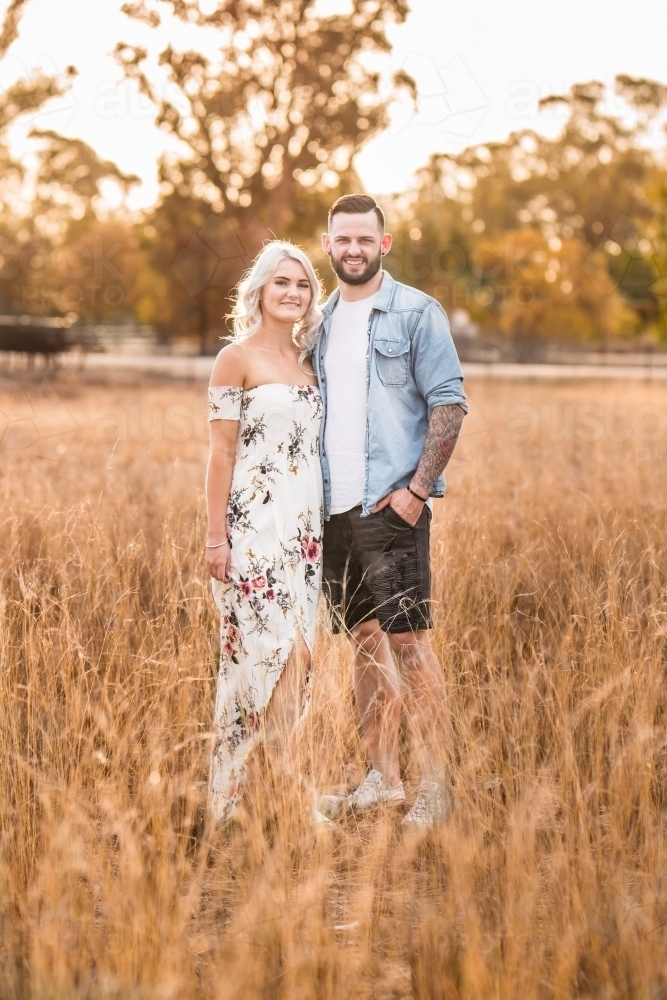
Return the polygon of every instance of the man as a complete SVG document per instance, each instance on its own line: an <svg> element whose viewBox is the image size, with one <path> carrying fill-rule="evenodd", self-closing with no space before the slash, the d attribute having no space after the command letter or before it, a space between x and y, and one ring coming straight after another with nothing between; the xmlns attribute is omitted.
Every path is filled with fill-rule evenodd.
<svg viewBox="0 0 667 1000"><path fill-rule="evenodd" d="M462 386L463 377L444 311L434 299L393 279L382 267L382 257L390 251L393 238L384 231L384 215L373 199L364 195L346 195L336 201L329 212L329 229L321 239L339 283L326 305L314 359L324 403L323 429L320 442L325 496L324 581L336 631L343 628L355 647L354 689L362 727L373 768L362 784L346 798L330 797L321 805L331 816L344 806L359 810L405 799L398 766L398 727L401 705L394 655L405 687L422 780L415 801L403 823L427 826L444 819L449 809L448 778L443 757L445 695L442 671L429 643L428 630L432 628L429 561L430 497L444 496L443 471L452 455L467 406Z"/></svg>

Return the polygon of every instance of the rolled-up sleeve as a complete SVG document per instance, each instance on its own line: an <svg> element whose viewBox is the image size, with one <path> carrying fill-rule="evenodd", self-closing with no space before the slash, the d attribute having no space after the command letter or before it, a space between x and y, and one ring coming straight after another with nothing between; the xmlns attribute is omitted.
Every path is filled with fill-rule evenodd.
<svg viewBox="0 0 667 1000"><path fill-rule="evenodd" d="M414 379L420 393L427 402L429 419L434 408L441 405L458 404L468 414L468 406L463 386L463 374L454 343L450 331L448 318L441 306L434 300L430 300L422 310L412 335L412 359Z"/></svg>

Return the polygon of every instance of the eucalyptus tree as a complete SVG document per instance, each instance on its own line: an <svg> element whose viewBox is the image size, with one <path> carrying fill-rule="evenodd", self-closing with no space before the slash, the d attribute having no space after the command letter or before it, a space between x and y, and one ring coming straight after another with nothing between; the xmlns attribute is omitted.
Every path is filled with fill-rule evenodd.
<svg viewBox="0 0 667 1000"><path fill-rule="evenodd" d="M406 0L353 0L347 13L320 15L314 0L212 0L141 0L124 6L125 13L155 28L181 22L198 29L200 44L183 52L171 43L152 61L145 48L122 43L115 50L126 74L155 105L157 125L175 141L176 148L162 157L159 168L161 200L150 225L156 231L155 264L163 273L173 265L171 331L197 330L203 347L210 328L225 310L226 295L266 236L311 236L316 223L312 210L328 192L332 199L351 183L354 155L369 138L386 126L388 102L396 86L415 87L404 73L389 79L383 74L382 59L390 50L387 25L405 20L408 10Z"/></svg>

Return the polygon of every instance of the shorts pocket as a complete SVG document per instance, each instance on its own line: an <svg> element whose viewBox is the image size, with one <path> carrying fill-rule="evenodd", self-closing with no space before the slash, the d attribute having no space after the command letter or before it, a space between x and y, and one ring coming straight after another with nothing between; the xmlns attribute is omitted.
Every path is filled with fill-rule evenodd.
<svg viewBox="0 0 667 1000"><path fill-rule="evenodd" d="M409 342L391 340L376 339L374 343L376 369L381 383L386 386L403 386L407 384L409 372Z"/></svg>

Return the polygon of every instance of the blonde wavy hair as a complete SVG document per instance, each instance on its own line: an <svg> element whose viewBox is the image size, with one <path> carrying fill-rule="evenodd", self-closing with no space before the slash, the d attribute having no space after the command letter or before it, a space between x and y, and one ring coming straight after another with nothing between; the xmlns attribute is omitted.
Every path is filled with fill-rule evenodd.
<svg viewBox="0 0 667 1000"><path fill-rule="evenodd" d="M295 326L293 333L294 344L299 348L299 365L312 351L323 314L317 305L323 291L318 277L306 253L299 247L287 241L274 240L265 244L237 286L234 304L229 317L232 321L232 342L245 341L260 329L262 320L260 293L282 260L288 258L299 262L303 267L311 287L311 301L305 314Z"/></svg>

